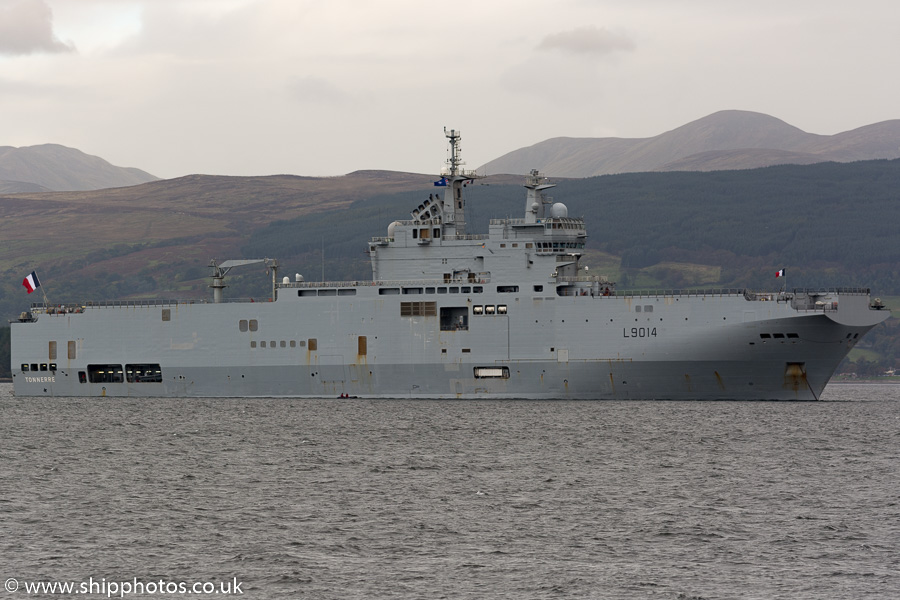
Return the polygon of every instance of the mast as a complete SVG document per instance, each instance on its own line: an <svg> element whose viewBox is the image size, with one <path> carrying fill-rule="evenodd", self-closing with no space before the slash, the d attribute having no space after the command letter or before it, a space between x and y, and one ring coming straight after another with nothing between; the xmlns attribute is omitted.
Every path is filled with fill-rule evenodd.
<svg viewBox="0 0 900 600"><path fill-rule="evenodd" d="M461 160L461 151L460 147L461 133L452 129L448 131L445 126L444 132L450 143L450 156L446 162L448 167L442 170L442 177L435 185L445 188L441 200L445 235L465 235L465 198L462 192L463 184L480 177L473 171L467 171L462 168L465 163Z"/></svg>
<svg viewBox="0 0 900 600"><path fill-rule="evenodd" d="M550 203L543 194L544 190L555 187L555 184L547 183L546 178L534 168L527 177L524 187L528 190L526 194L525 215L525 223L536 223L545 216L545 206Z"/></svg>

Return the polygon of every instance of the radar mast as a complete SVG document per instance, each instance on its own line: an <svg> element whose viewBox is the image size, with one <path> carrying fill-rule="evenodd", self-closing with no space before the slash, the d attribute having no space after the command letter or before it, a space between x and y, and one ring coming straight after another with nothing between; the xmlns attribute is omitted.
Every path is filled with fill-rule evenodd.
<svg viewBox="0 0 900 600"><path fill-rule="evenodd" d="M447 167L441 171L442 178L434 185L449 188L442 194L442 211L445 216L444 223L445 235L465 235L465 199L462 193L462 189L466 183L480 177L473 171L467 171L462 168L465 163L461 160L461 133L454 129L448 130L445 126L444 131L445 135L450 141L450 155L446 162Z"/></svg>

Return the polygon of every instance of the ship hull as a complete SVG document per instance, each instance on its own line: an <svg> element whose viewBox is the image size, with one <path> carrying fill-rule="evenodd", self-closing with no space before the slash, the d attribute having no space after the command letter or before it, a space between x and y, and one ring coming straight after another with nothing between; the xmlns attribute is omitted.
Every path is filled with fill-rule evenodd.
<svg viewBox="0 0 900 600"><path fill-rule="evenodd" d="M674 294L583 297L491 293L445 296L418 294L414 304L404 295L386 297L376 285L335 289L335 296L301 296L299 290L285 288L277 302L84 307L80 312L38 314L35 319L12 324L12 365L16 396L51 396L399 398L460 399L497 398L607 400L648 399L695 400L817 400L841 360L865 333L890 313L869 310L867 294L845 294L822 310L799 310L788 302L751 300L741 294ZM463 328L450 319L465 312Z"/></svg>

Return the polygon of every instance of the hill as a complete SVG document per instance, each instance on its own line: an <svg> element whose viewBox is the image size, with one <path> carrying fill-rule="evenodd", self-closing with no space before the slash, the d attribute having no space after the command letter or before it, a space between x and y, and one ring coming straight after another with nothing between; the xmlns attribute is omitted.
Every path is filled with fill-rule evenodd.
<svg viewBox="0 0 900 600"><path fill-rule="evenodd" d="M721 111L651 138L554 138L509 153L485 164L478 170L487 173L526 173L535 167L553 177L588 177L607 174L660 171L706 171L756 168L780 164L810 164L829 161L844 162L863 160L900 158L900 120L890 120L830 136L810 134L773 117L755 112L730 110Z"/></svg>
<svg viewBox="0 0 900 600"><path fill-rule="evenodd" d="M292 176L234 177L196 175L128 187L85 192L59 192L0 195L0 271L9 287L0 286L0 307L10 316L22 309L21 278L37 268L46 287L75 300L154 295L206 297L205 267L211 259L275 257L292 271L320 274L324 256L329 277L368 278L370 273L364 252L368 238L383 234L390 221L405 217L432 187L433 175L360 170L345 176L324 178ZM900 293L900 240L895 231L900 218L900 160L770 167L756 170L629 174L557 181L553 194L568 205L570 214L585 216L589 227L588 251L602 253L611 276L632 285L693 285L771 287L770 270L788 267L792 285L871 285L881 293ZM470 231L485 232L489 217L521 214L523 199L520 176L494 176L467 187Z"/></svg>
<svg viewBox="0 0 900 600"><path fill-rule="evenodd" d="M389 222L402 218L433 189L433 175L361 170L342 177L320 178L290 176L242 177L193 176L95 192L55 192L0 195L0 316L11 319L41 297L26 296L21 284L24 275L35 269L52 302L162 297L207 300L209 259L277 257L283 274L303 273L308 280L369 279L371 272L365 252L369 238L385 234ZM623 288L654 289L747 287L758 290L780 288L783 280L774 280L774 271L786 267L788 287L871 286L875 295L900 295L900 236L895 235L900 216L900 159L713 172L639 173L555 181L554 197L568 205L569 215L586 217L589 234L586 258L592 272L608 275ZM486 233L490 217L521 216L524 199L520 176L493 176L466 187L469 232ZM269 281L262 268L248 268L229 276L228 297L265 296ZM891 338L874 337L871 345L888 357L897 351L895 326Z"/></svg>
<svg viewBox="0 0 900 600"><path fill-rule="evenodd" d="M253 231L272 222L344 207L356 200L376 194L423 188L431 185L434 176L366 171L360 171L341 177L322 178L293 176L239 177L194 175L170 180L163 180L130 187L78 192L62 192L3 195L0 201L0 272L30 271L35 267L52 268L67 265L67 275L109 272L125 277L152 265L163 268L184 262L205 265L213 257L238 258L239 248ZM108 263L113 254L118 259Z"/></svg>
<svg viewBox="0 0 900 600"><path fill-rule="evenodd" d="M159 179L139 169L117 167L98 157L89 155L75 149L56 144L44 144L18 148L6 146L0 147L0 193L32 192L37 190L76 191L132 186Z"/></svg>

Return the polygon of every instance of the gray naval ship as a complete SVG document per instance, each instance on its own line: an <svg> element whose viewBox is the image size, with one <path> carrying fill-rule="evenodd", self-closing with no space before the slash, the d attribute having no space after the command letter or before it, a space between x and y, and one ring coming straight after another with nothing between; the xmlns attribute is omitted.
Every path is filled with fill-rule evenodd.
<svg viewBox="0 0 900 600"><path fill-rule="evenodd" d="M386 235L368 243L372 281L306 282L299 276L277 280L275 261L264 260L272 269L271 302L227 301L223 293L225 274L233 267L260 261L213 261L213 302L157 302L127 301L52 307L36 303L11 324L12 366L16 396L278 397L362 398L691 399L817 400L841 360L868 330L891 315L866 289L799 290L767 293L734 290L642 292L617 290L614 283L580 265L587 234L585 223L544 194L552 186L535 170L525 180L524 217L491 220L487 236L467 233L465 186L479 176L462 168L459 131L445 131L451 150L437 187L411 212L411 219L391 222Z"/></svg>

